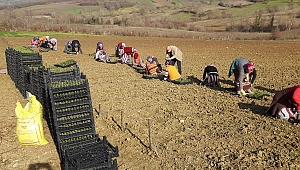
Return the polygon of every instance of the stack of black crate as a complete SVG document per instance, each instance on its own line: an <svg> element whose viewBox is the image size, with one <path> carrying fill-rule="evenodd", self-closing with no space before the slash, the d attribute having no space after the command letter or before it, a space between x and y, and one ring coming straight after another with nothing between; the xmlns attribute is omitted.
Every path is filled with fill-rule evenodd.
<svg viewBox="0 0 300 170"><path fill-rule="evenodd" d="M29 53L23 53L15 50L14 48L8 47L5 52L7 65L8 74L9 74L11 78L14 82L17 89L19 90L23 97L26 97L26 91L29 91L28 87L29 81L29 76L26 68L28 67L37 66L42 66L42 56L38 53L33 51Z"/></svg>
<svg viewBox="0 0 300 170"><path fill-rule="evenodd" d="M85 75L81 73L75 61L69 65L56 65L59 69L52 69L42 65L42 56L35 52L23 53L14 49L9 47L5 51L8 73L24 98L27 91L36 96L43 106L43 116L46 120L53 139L56 145L59 156L61 160L62 169L68 170L103 169L112 170L117 169L117 160L112 158L119 156L117 147L112 146L107 140L105 136L101 140L95 130L94 118L88 81Z"/></svg>
<svg viewBox="0 0 300 170"><path fill-rule="evenodd" d="M75 65L73 73L67 72L69 73L52 73L50 69L45 72L48 88L47 86L51 106L48 124L60 158L63 169L69 170L82 169L117 169L117 161L112 159L113 158L118 156L118 147L114 147L106 140L106 136L100 139L98 134L96 134L91 98L88 80L84 74L80 72L78 67Z"/></svg>
<svg viewBox="0 0 300 170"><path fill-rule="evenodd" d="M45 119L45 114L47 109L44 109L47 107L46 100L47 97L46 92L47 91L45 88L46 86L44 82L44 67L42 66L37 67L27 66L29 67L25 68L25 72L28 74L29 80L27 87L28 91L32 94L36 96L37 100L42 104L43 108L43 116Z"/></svg>

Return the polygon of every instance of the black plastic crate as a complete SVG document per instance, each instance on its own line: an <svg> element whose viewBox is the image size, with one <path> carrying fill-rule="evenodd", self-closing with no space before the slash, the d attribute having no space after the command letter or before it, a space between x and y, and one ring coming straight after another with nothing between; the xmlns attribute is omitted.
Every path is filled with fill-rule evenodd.
<svg viewBox="0 0 300 170"><path fill-rule="evenodd" d="M61 125L74 122L86 120L90 119L92 122L93 123L94 123L93 114L92 112L81 112L77 114L61 115L54 115L53 118L54 119L56 123L55 123L58 128Z"/></svg>
<svg viewBox="0 0 300 170"><path fill-rule="evenodd" d="M105 136L102 140L97 140L99 141L93 143L89 143L85 145L78 145L74 147L66 148L64 157L63 162L65 166L65 168L69 168L88 169L88 168L97 169L116 168L116 161L113 161L112 158L115 157L119 156L118 151L118 147L112 147L112 146L107 140Z"/></svg>
<svg viewBox="0 0 300 170"><path fill-rule="evenodd" d="M54 81L50 82L49 87L49 88L53 94L58 93L60 93L72 91L83 89L87 89L89 93L89 84L87 79L71 79L73 80L58 81Z"/></svg>
<svg viewBox="0 0 300 170"><path fill-rule="evenodd" d="M54 100L52 104L54 104L54 106L56 109L69 108L70 108L82 105L91 104L91 100L90 100L89 96L85 96L81 97L67 99L59 100Z"/></svg>
<svg viewBox="0 0 300 170"><path fill-rule="evenodd" d="M79 165L79 166L68 163L70 162L62 163L61 162L61 166L62 170L79 170L77 169L84 170L118 170L118 166L117 161L115 158L114 160L112 160L109 166L109 167L93 165L94 164L87 166L89 167L83 167Z"/></svg>
<svg viewBox="0 0 300 170"><path fill-rule="evenodd" d="M75 115L81 113L88 112L92 112L92 106L91 102L90 104L79 105L67 108L56 109L53 103L54 102L51 102L52 108L53 113L57 115L61 115L61 116L73 114Z"/></svg>
<svg viewBox="0 0 300 170"><path fill-rule="evenodd" d="M107 152L112 158L114 157L118 157L119 155L118 149L117 145L115 148L107 139L106 136L103 136L103 139L99 139L91 143L87 143L84 145L74 145L71 147L66 148L66 152L67 151L69 156L73 156L78 155L79 151L82 151L83 153L81 156L85 154L96 154L104 148Z"/></svg>
<svg viewBox="0 0 300 170"><path fill-rule="evenodd" d="M85 126L70 128L62 129L64 128L56 128L56 132L57 138L58 141L62 141L79 137L84 136L86 134L96 134L95 128L93 124L92 126Z"/></svg>
<svg viewBox="0 0 300 170"><path fill-rule="evenodd" d="M84 127L93 127L93 129L95 129L94 122L93 118L90 118L86 119L78 120L74 121L65 123L62 123L57 121L53 121L55 122L54 124L56 129L60 131L61 133L64 132L71 131L76 129L80 129Z"/></svg>
<svg viewBox="0 0 300 170"><path fill-rule="evenodd" d="M81 145L85 143L89 143L97 139L98 137L99 136L95 133L91 134L86 134L82 136L78 137L71 138L59 141L56 136L54 136L52 137L54 141L57 148L58 153L61 160L62 162L63 156L64 158L66 148L69 146L74 145L76 146Z"/></svg>
<svg viewBox="0 0 300 170"><path fill-rule="evenodd" d="M52 99L53 101L68 100L76 98L86 97L84 96L90 97L90 93L88 88L83 88L81 89L73 89L68 91L56 92L52 93Z"/></svg>

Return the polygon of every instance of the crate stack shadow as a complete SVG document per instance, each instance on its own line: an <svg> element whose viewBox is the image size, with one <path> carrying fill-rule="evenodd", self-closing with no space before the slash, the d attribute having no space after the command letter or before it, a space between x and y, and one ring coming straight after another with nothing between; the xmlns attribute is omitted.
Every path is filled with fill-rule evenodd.
<svg viewBox="0 0 300 170"><path fill-rule="evenodd" d="M43 117L47 122L51 135L56 146L61 163L61 168L66 170L103 169L112 170L117 169L117 161L115 158L119 156L118 147L110 144L105 136L100 138L95 129L95 125L91 98L88 80L85 75L81 72L75 60L69 60L56 64L53 66L42 66L42 56L33 51L24 53L19 49L9 48L5 51L8 73L17 88L24 97L26 97L26 90L36 96L43 106Z"/></svg>

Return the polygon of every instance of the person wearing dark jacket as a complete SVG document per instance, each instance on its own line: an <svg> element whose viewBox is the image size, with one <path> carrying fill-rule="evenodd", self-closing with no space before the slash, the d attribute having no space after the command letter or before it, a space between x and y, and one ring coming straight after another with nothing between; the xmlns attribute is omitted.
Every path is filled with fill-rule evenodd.
<svg viewBox="0 0 300 170"><path fill-rule="evenodd" d="M220 87L218 71L216 67L211 63L205 67L203 74L203 79L202 79L203 81L199 84L202 85L203 85L215 87Z"/></svg>
<svg viewBox="0 0 300 170"><path fill-rule="evenodd" d="M72 52L76 52L77 55L80 51L81 55L83 53L81 47L79 40L72 40L71 47L72 45Z"/></svg>

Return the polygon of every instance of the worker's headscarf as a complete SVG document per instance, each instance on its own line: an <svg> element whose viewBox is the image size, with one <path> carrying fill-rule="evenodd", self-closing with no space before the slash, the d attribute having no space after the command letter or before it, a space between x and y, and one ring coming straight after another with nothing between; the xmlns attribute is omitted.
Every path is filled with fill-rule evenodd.
<svg viewBox="0 0 300 170"><path fill-rule="evenodd" d="M247 69L249 73L253 72L254 68L254 63L250 61L250 62L247 63Z"/></svg>

